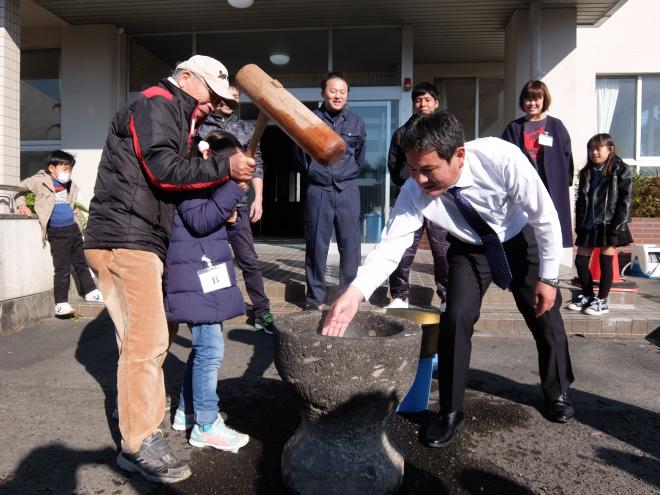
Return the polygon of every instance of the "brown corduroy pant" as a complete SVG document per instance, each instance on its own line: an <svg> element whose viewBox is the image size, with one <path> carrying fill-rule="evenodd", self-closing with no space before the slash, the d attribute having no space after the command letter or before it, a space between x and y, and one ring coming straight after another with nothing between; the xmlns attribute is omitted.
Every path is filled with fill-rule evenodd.
<svg viewBox="0 0 660 495"><path fill-rule="evenodd" d="M115 325L119 356L117 374L117 399L123 452L136 453L145 439L156 430L164 417L165 405L165 389L162 365L172 338L167 323L163 303L162 280L164 265L156 254L145 251L126 249L85 249L87 264L97 273L98 287L102 294L108 311Z"/></svg>

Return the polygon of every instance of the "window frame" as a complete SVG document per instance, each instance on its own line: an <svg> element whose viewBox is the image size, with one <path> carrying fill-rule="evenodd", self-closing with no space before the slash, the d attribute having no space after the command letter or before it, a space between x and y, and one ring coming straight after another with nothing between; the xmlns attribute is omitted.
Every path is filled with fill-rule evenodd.
<svg viewBox="0 0 660 495"><path fill-rule="evenodd" d="M660 155L646 156L641 156L642 120L642 90L644 77L660 77L660 74L652 73L647 73L643 74L600 74L596 76L596 80L601 79L609 79L628 78L635 79L635 88L634 121L635 125L634 134L634 148L633 152L634 156L631 157L621 156L629 165L634 166L637 173L642 172L645 167L652 168L656 168L660 167ZM596 94L596 105L598 105L598 98Z"/></svg>
<svg viewBox="0 0 660 495"><path fill-rule="evenodd" d="M447 109L447 104L444 92L444 86L441 81L456 80L470 80L475 82L474 89L474 103L475 107L474 114L474 139L478 139L481 137L480 120L481 105L480 98L480 86L482 80L500 80L502 83L502 90L505 91L505 77L501 76L454 76L450 77L435 77L433 82L438 88L440 92L440 109ZM499 117L504 118L504 111Z"/></svg>

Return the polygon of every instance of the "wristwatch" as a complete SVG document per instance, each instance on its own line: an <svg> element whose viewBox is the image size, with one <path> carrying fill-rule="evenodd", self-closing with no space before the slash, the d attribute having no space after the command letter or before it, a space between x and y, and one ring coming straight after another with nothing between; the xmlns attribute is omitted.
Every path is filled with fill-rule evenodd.
<svg viewBox="0 0 660 495"><path fill-rule="evenodd" d="M540 277L539 281L552 287L557 288L559 287L560 283L561 282L557 279L541 278Z"/></svg>

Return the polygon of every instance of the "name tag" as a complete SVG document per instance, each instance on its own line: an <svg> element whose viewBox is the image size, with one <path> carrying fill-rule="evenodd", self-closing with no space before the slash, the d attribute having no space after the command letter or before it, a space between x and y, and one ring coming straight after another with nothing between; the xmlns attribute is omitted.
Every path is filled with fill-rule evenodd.
<svg viewBox="0 0 660 495"><path fill-rule="evenodd" d="M197 271L202 287L204 293L207 293L232 286L226 263L222 263L222 264L211 266Z"/></svg>
<svg viewBox="0 0 660 495"><path fill-rule="evenodd" d="M550 147L554 146L553 145L553 137L551 136L547 133L544 133L539 135L538 141L540 145Z"/></svg>

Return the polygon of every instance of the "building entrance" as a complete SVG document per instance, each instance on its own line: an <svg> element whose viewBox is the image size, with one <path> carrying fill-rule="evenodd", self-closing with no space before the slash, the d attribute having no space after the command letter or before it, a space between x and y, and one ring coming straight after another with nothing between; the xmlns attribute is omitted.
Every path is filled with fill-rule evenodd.
<svg viewBox="0 0 660 495"><path fill-rule="evenodd" d="M304 238L304 208L305 186L294 165L294 142L277 126L268 126L265 131L260 143L260 147L264 164L263 216L261 221L252 225L253 236L263 238Z"/></svg>
<svg viewBox="0 0 660 495"><path fill-rule="evenodd" d="M252 226L254 236L264 238L304 238L304 216L306 183L305 179L294 167L294 143L279 127L269 126L265 132L260 145L265 168L264 177L264 198L263 203L264 213L262 221ZM386 163L391 135L398 125L398 100L365 100L361 99L349 102L349 107L364 120L367 134L366 153L364 162L357 180L360 191L362 226L362 242L371 243L378 241L380 231L387 220L390 206L389 199L390 180Z"/></svg>

